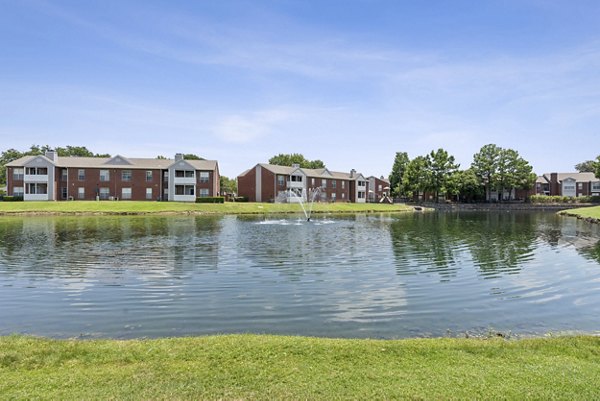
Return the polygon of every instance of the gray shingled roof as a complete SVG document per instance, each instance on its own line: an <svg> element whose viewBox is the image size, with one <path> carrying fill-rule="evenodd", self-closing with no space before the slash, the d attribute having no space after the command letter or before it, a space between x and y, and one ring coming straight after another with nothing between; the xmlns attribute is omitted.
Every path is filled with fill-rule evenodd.
<svg viewBox="0 0 600 401"><path fill-rule="evenodd" d="M107 164L107 162L114 158L80 157L57 157L56 167L73 168L95 168L112 167L116 166L121 168L140 169L166 169L176 161L172 159L132 158L127 158L120 156L131 164ZM215 170L217 166L217 161L211 160L184 160L198 170ZM22 166L38 156L26 156L6 164L6 166L15 167Z"/></svg>
<svg viewBox="0 0 600 401"><path fill-rule="evenodd" d="M600 179L596 178L594 173L584 172L586 173L580 173L576 172L574 173L558 173L557 178L559 182L563 181L568 178L572 178L576 180L576 182L594 182ZM536 182L543 183L549 183L551 179L551 173L547 173L537 178Z"/></svg>
<svg viewBox="0 0 600 401"><path fill-rule="evenodd" d="M337 179L343 179L350 180L350 173L338 172L323 168L319 169L314 169L300 168L306 175L308 177L313 178L329 178L329 175L326 174L326 171L330 173L332 178ZM293 172L299 168L294 167L274 165L267 164L263 163L259 163L260 166L274 173L274 174L289 175ZM355 173L355 176L352 178L356 178L361 173ZM245 175L249 170L248 170L240 175Z"/></svg>

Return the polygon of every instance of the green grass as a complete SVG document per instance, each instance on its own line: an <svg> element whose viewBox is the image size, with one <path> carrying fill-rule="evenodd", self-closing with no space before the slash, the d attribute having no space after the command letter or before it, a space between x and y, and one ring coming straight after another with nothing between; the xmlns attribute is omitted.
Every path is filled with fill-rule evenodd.
<svg viewBox="0 0 600 401"><path fill-rule="evenodd" d="M210 204L175 202L127 201L68 201L66 202L0 202L0 215L19 214L183 214L187 213L194 214L247 214L280 213L301 213L301 206L297 204L251 203L239 203L228 202L224 204ZM392 205L386 204L327 203L314 203L313 213L358 213L381 212L398 212L413 211L412 207L401 204Z"/></svg>
<svg viewBox="0 0 600 401"><path fill-rule="evenodd" d="M169 399L224 399L229 400L248 399L281 400L392 399L430 400L471 399L540 399L591 400L600 398L600 337L561 337L541 339L503 340L462 339L346 340L256 335L229 335L208 337L121 341L109 340L53 340L19 336L0 337L0 393L2 399Z"/></svg>
<svg viewBox="0 0 600 401"><path fill-rule="evenodd" d="M567 210L560 213L577 216L584 218L588 218L600 219L600 206L596 206L592 207L587 207Z"/></svg>

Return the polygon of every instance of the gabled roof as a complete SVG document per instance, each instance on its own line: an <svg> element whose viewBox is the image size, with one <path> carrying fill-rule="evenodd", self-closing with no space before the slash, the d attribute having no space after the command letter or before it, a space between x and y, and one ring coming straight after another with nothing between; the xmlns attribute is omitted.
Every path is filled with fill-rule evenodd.
<svg viewBox="0 0 600 401"><path fill-rule="evenodd" d="M110 166L130 168L131 169L167 169L174 163L174 159L133 158L125 158L118 155L111 158L89 157L58 157L55 164L57 167L70 168L106 168ZM217 170L217 161L213 160L186 160L184 161L197 170ZM6 166L15 167L23 166L30 161L37 157L42 157L51 162L51 161L43 156L26 156L6 164ZM116 161L117 157L121 158L122 162L111 164L110 161L112 160Z"/></svg>
<svg viewBox="0 0 600 401"><path fill-rule="evenodd" d="M256 166L260 166L275 174L286 175L290 175L294 172L300 170L308 177L313 178L338 179L349 180L356 180L359 175L365 178L360 174L355 173L353 177L350 177L350 173L332 171L326 168L315 169L311 169L294 167L274 165L264 163L260 163ZM245 175L250 170L247 170L239 176Z"/></svg>
<svg viewBox="0 0 600 401"><path fill-rule="evenodd" d="M588 182L593 181L591 182L599 181L600 179L596 178L594 173L585 172L583 173L573 172L575 173L557 173L557 178L558 182L560 182L570 178L574 179L577 182ZM536 183L551 183L551 173L547 173L537 178Z"/></svg>

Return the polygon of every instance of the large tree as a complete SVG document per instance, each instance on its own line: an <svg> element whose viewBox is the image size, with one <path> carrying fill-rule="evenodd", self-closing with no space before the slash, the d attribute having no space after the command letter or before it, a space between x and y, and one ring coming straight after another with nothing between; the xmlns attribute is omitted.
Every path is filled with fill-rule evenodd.
<svg viewBox="0 0 600 401"><path fill-rule="evenodd" d="M594 172L595 170L595 164L594 160L586 160L586 161L579 163L575 165L575 169L580 173L589 172Z"/></svg>
<svg viewBox="0 0 600 401"><path fill-rule="evenodd" d="M456 197L456 201L475 201L483 198L485 194L484 188L472 168L465 170L458 170L451 174L446 184L448 193Z"/></svg>
<svg viewBox="0 0 600 401"><path fill-rule="evenodd" d="M446 185L447 185L449 178L458 169L459 165L455 163L455 158L442 148L441 148L434 152L433 149L430 154L427 156L431 179L431 188L435 193L435 202L438 202L440 193L446 193L447 191Z"/></svg>
<svg viewBox="0 0 600 401"><path fill-rule="evenodd" d="M279 154L270 158L268 162L273 165L290 166L297 164L303 168L316 169L321 168L325 168L325 164L320 160L309 160L305 158L302 154L296 153L291 154Z"/></svg>
<svg viewBox="0 0 600 401"><path fill-rule="evenodd" d="M424 192L431 189L431 171L428 158L424 156L418 156L409 162L403 175L402 181L402 185L408 195L417 198Z"/></svg>
<svg viewBox="0 0 600 401"><path fill-rule="evenodd" d="M501 148L494 144L489 144L482 147L479 152L474 155L474 159L471 167L485 187L486 200L490 200L490 194L494 180L498 171L498 165L500 157Z"/></svg>
<svg viewBox="0 0 600 401"><path fill-rule="evenodd" d="M600 179L600 155L598 156L597 156L596 160L594 163L594 169L595 177Z"/></svg>
<svg viewBox="0 0 600 401"><path fill-rule="evenodd" d="M396 154L393 165L392 170L389 176L390 185L391 189L395 195L400 196L405 195L406 193L402 184L403 175L410 160L406 152L396 152Z"/></svg>
<svg viewBox="0 0 600 401"><path fill-rule="evenodd" d="M231 179L225 176L221 175L220 178L220 188L222 193L233 194L233 193L237 193L237 183L236 179Z"/></svg>

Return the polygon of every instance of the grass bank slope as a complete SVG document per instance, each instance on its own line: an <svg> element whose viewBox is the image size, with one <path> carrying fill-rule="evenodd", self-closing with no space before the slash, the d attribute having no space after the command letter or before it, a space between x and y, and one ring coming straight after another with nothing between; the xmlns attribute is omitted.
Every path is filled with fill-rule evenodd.
<svg viewBox="0 0 600 401"><path fill-rule="evenodd" d="M69 201L65 202L0 202L0 215L19 214L115 214L229 214L252 214L301 213L301 206L297 204L247 203L203 204L176 202L122 201ZM414 208L401 204L390 205L386 204L325 203L314 203L313 213L340 213L401 212L412 211Z"/></svg>
<svg viewBox="0 0 600 401"><path fill-rule="evenodd" d="M230 400L249 399L279 400L302 399L320 400L353 399L487 399L540 399L591 400L600 398L600 337L564 337L510 341L471 339L349 340L250 335L228 335L210 337L120 341L108 340L52 340L18 336L0 337L0 393L4 399L222 399Z"/></svg>
<svg viewBox="0 0 600 401"><path fill-rule="evenodd" d="M561 214L583 218L589 218L594 219L600 222L600 206L595 206L593 207L588 207L573 209L568 210L560 212Z"/></svg>

